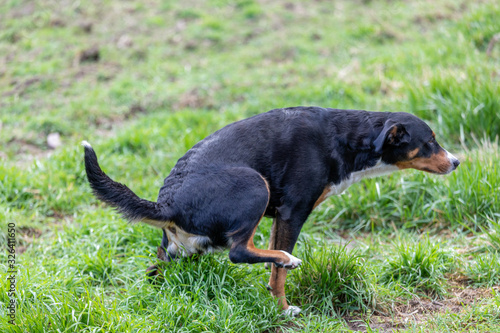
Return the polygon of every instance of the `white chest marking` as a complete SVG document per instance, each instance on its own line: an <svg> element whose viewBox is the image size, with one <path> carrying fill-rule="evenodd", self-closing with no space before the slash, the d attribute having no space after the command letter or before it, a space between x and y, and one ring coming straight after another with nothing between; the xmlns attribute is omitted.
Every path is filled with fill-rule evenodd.
<svg viewBox="0 0 500 333"><path fill-rule="evenodd" d="M331 184L329 192L328 191L327 196L336 195L342 194L348 187L364 178L371 178L375 177L389 174L400 169L397 166L383 163L380 159L373 167L351 173L348 178L342 181L338 184Z"/></svg>

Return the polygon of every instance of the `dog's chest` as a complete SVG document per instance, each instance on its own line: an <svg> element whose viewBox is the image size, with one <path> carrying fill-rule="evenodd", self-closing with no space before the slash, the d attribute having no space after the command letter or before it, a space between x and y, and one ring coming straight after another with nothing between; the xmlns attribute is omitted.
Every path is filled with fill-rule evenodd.
<svg viewBox="0 0 500 333"><path fill-rule="evenodd" d="M371 178L375 177L389 174L395 171L399 170L396 166L388 164L378 161L374 166L360 171L352 172L349 177L336 184L333 183L328 185L318 201L315 206L319 205L320 203L328 197L334 195L338 195L342 194L345 190L353 184L365 178Z"/></svg>

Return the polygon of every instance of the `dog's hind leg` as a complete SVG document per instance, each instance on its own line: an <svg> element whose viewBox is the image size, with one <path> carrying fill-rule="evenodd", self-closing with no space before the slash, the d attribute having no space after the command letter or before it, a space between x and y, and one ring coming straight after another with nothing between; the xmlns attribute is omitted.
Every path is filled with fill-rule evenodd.
<svg viewBox="0 0 500 333"><path fill-rule="evenodd" d="M240 209L241 214L240 216L241 222L238 224L242 226L238 231L232 233L232 244L229 255L231 261L235 263L273 263L278 267L283 267L289 269L297 268L301 264L301 260L296 258L286 251L278 250L267 250L257 249L254 244L254 236L258 225L264 214L270 196L269 187L265 179L260 176L261 180L257 180L252 184L253 188L250 192L259 197L247 198L253 200L252 209ZM265 196L265 202L261 200Z"/></svg>
<svg viewBox="0 0 500 333"><path fill-rule="evenodd" d="M253 240L258 223L260 220L259 218L251 234L243 235L239 235L236 241L233 242L229 254L230 260L234 263L274 263L275 267L280 267L288 269L292 269L296 268L301 264L301 260L284 251L278 250L264 250L256 248Z"/></svg>
<svg viewBox="0 0 500 333"><path fill-rule="evenodd" d="M167 255L167 250L169 243L167 235L165 229L162 228L162 232L163 232L161 244L157 249L157 258L163 261L168 262L170 261L171 257L172 256ZM147 268L146 272L148 277L153 277L161 273L161 271L158 265L153 265L148 268Z"/></svg>
<svg viewBox="0 0 500 333"><path fill-rule="evenodd" d="M266 181L259 173L252 169L244 168L240 168L232 170L226 174L231 176L231 183L238 186L232 186L230 205L233 206L231 210L235 213L231 218L233 229L230 234L232 244L229 253L229 259L235 263L246 263L251 264L268 262L273 263L277 266L292 269L298 267L301 261L285 251L267 250L262 250L255 247L253 239L259 223L263 216L269 202L270 195L269 186Z"/></svg>
<svg viewBox="0 0 500 333"><path fill-rule="evenodd" d="M162 237L161 245L158 247L157 252L157 258L161 260L166 262L170 261L170 260L167 254L167 250L169 243L167 235L165 229L162 229L163 234Z"/></svg>

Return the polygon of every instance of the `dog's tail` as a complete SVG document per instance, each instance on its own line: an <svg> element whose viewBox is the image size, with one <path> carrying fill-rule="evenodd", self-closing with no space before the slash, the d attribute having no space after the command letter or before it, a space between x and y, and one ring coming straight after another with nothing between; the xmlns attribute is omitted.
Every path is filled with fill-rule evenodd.
<svg viewBox="0 0 500 333"><path fill-rule="evenodd" d="M87 177L94 194L97 198L116 208L124 217L130 221L141 221L157 227L161 227L165 224L163 222L171 220L171 214L169 214L169 207L165 207L157 203L146 200L140 198L126 186L120 183L114 181L105 174L99 166L96 154L91 145L87 141L82 142L85 152L85 165Z"/></svg>

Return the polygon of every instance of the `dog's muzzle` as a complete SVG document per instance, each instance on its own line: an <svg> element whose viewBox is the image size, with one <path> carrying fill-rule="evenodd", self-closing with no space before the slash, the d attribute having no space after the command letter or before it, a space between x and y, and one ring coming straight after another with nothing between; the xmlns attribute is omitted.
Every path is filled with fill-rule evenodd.
<svg viewBox="0 0 500 333"><path fill-rule="evenodd" d="M447 157L450 163L450 167L447 173L451 173L453 171L460 165L460 161L457 158L447 151L446 150L447 156Z"/></svg>

